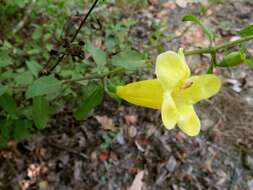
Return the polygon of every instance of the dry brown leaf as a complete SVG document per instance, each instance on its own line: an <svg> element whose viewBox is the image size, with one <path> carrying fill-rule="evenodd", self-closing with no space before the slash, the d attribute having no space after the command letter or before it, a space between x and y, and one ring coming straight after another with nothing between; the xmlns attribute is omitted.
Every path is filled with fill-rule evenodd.
<svg viewBox="0 0 253 190"><path fill-rule="evenodd" d="M202 166L203 171L211 173L213 172L212 167L213 160L211 159L209 159L205 161Z"/></svg>
<svg viewBox="0 0 253 190"><path fill-rule="evenodd" d="M93 41L93 43L94 47L98 48L102 48L102 38L98 38L96 37Z"/></svg>
<svg viewBox="0 0 253 190"><path fill-rule="evenodd" d="M187 8L188 3L193 3L196 1L192 0L177 0L175 1L178 6L182 8ZM209 4L208 1L209 0L204 0L200 1L201 4L205 6L207 6Z"/></svg>
<svg viewBox="0 0 253 190"><path fill-rule="evenodd" d="M247 48L247 51L251 54L249 55L253 56L253 48Z"/></svg>
<svg viewBox="0 0 253 190"><path fill-rule="evenodd" d="M140 171L135 177L135 178L132 184L128 190L142 190L142 189L144 186L143 178L144 176L144 171Z"/></svg>
<svg viewBox="0 0 253 190"><path fill-rule="evenodd" d="M129 126L131 127L128 127L128 136L131 138L135 137L137 133L137 129L133 126Z"/></svg>
<svg viewBox="0 0 253 190"><path fill-rule="evenodd" d="M138 119L136 115L127 115L124 117L127 124L128 125L132 125L137 124L135 123L139 120Z"/></svg>
<svg viewBox="0 0 253 190"><path fill-rule="evenodd" d="M107 117L106 115L102 116L95 116L95 117L100 124L101 124L102 128L104 128L106 130L110 130L114 132L117 130L112 119Z"/></svg>
<svg viewBox="0 0 253 190"><path fill-rule="evenodd" d="M165 8L174 10L172 9L175 9L177 7L175 3L173 2L169 1L164 3L161 5Z"/></svg>
<svg viewBox="0 0 253 190"><path fill-rule="evenodd" d="M241 36L234 36L230 38L230 42L235 41L241 38L239 37Z"/></svg>
<svg viewBox="0 0 253 190"><path fill-rule="evenodd" d="M200 47L204 47L208 46L209 42L208 37L207 39L203 32L201 28L197 26L195 26L190 29L192 30L184 34L182 38L181 39L182 44L187 44L185 45L189 44Z"/></svg>
<svg viewBox="0 0 253 190"><path fill-rule="evenodd" d="M44 181L39 182L38 185L40 190L46 190L50 187L49 186L48 182L44 180Z"/></svg>
<svg viewBox="0 0 253 190"><path fill-rule="evenodd" d="M180 7L182 8L186 8L188 3L188 1L186 0L176 0L176 4Z"/></svg>
<svg viewBox="0 0 253 190"><path fill-rule="evenodd" d="M169 15L169 11L165 10L163 10L158 13L157 14L157 18L162 18L170 16Z"/></svg>

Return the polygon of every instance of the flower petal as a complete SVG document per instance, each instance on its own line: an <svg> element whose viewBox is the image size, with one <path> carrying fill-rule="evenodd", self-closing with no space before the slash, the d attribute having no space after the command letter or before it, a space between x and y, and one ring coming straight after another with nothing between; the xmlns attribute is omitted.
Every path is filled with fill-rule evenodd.
<svg viewBox="0 0 253 190"><path fill-rule="evenodd" d="M191 72L186 62L185 57L183 52L183 48L180 48L178 52L178 54L181 59L181 61L185 63L185 65L184 63L185 70L187 73L187 78L190 77L191 73Z"/></svg>
<svg viewBox="0 0 253 190"><path fill-rule="evenodd" d="M171 96L170 92L166 92L164 95L164 99L163 100L161 112L162 116L162 120L164 125L167 129L171 129L174 128L178 120L179 114L175 103Z"/></svg>
<svg viewBox="0 0 253 190"><path fill-rule="evenodd" d="M189 77L190 75L190 71L185 61L184 55L181 48L180 48L179 53L171 52L173 51L168 51L159 55L157 58L156 63L156 74L162 85L165 90L172 90L180 81Z"/></svg>
<svg viewBox="0 0 253 190"><path fill-rule="evenodd" d="M177 123L179 128L185 133L190 136L195 136L199 134L201 125L198 117L195 111L193 106L191 105L181 105L183 106L178 106L178 110L180 115Z"/></svg>
<svg viewBox="0 0 253 190"><path fill-rule="evenodd" d="M129 102L140 106L157 109L161 109L162 102L163 96L163 90L161 84L158 80L144 80L142 81L130 83L124 86L121 86L117 87L116 94L121 98Z"/></svg>
<svg viewBox="0 0 253 190"><path fill-rule="evenodd" d="M192 77L187 80L178 88L173 92L173 97L178 106L178 104L193 104L198 102L201 100L206 99L212 96L218 92L221 86L221 80L216 75L210 74L206 74L208 75L194 76Z"/></svg>

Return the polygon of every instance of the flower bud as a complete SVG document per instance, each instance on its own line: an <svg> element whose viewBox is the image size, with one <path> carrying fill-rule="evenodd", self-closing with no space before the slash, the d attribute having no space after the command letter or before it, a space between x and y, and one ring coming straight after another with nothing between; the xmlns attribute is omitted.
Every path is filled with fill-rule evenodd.
<svg viewBox="0 0 253 190"><path fill-rule="evenodd" d="M233 52L225 56L222 61L218 64L217 65L217 66L222 67L230 67L238 65L243 62L245 62L243 61L247 58L246 57L245 53L238 51L234 52Z"/></svg>

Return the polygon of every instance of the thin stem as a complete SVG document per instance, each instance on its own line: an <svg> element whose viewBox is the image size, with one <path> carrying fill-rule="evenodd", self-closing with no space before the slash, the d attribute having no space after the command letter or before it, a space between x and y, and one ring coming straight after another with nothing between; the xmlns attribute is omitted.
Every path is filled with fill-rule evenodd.
<svg viewBox="0 0 253 190"><path fill-rule="evenodd" d="M57 61L49 70L50 71L45 71L47 72L46 75L49 75L57 66L64 58L65 56L65 54L64 54L60 56Z"/></svg>
<svg viewBox="0 0 253 190"><path fill-rule="evenodd" d="M216 66L216 61L217 63L216 58L216 52L214 51L212 52L211 53L211 61L208 68L207 73L208 74L212 74L213 72L214 67Z"/></svg>
<svg viewBox="0 0 253 190"><path fill-rule="evenodd" d="M80 24L73 37L71 40L72 43L76 38L81 29L91 13L97 4L99 0L95 0L88 12L82 20Z"/></svg>
<svg viewBox="0 0 253 190"><path fill-rule="evenodd" d="M125 72L125 69L123 68L116 68L116 69L100 74L93 74L83 77L75 79L68 79L61 81L66 84L66 83L70 83L82 81L87 80L102 79L110 75L117 74Z"/></svg>
<svg viewBox="0 0 253 190"><path fill-rule="evenodd" d="M200 49L192 50L184 52L186 56L200 54L211 54L213 52L217 52L219 50L233 47L238 45L242 43L253 39L253 35L248 36L244 37L243 37L239 39L234 41L228 42L218 45L208 48L204 48Z"/></svg>
<svg viewBox="0 0 253 190"><path fill-rule="evenodd" d="M91 7L90 8L87 13L82 20L78 28L73 36L71 40L71 43L75 40L78 34L85 23L89 16L96 6L99 0L95 0ZM61 55L58 59L56 63L47 71L48 70L44 70L45 74L48 75L60 64L60 62L64 59L65 55ZM50 61L51 59L51 55L49 59Z"/></svg>

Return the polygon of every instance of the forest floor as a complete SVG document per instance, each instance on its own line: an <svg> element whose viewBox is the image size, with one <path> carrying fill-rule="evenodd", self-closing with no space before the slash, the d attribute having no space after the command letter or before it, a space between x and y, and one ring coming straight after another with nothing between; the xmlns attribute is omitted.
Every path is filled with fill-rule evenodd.
<svg viewBox="0 0 253 190"><path fill-rule="evenodd" d="M95 110L87 120L82 123L77 123L68 109L63 110L54 116L47 128L34 134L30 140L18 143L14 142L10 149L0 151L1 160L0 175L0 189L6 190L15 189L55 189L66 190L71 189L82 190L137 190L141 188L147 190L234 190L253 190L253 70L245 65L227 70L217 68L215 72L223 78L223 86L220 92L214 97L198 104L196 108L202 124L202 129L199 136L192 138L187 137L177 129L169 131L162 126L159 111L137 107L124 102L121 104L107 97L102 106ZM149 20L163 19L168 25L163 32L168 38L161 38L161 42L166 48L175 50L182 46L186 49L206 46L208 42L200 28L181 21L181 17L188 13L194 14L199 9L200 3L190 3L186 5L179 0L177 4L171 1L151 0L149 5L135 12L130 12L128 15L138 20L138 24L132 28L130 34L135 38L136 48L143 49L152 30L149 25ZM253 3L249 1L230 0L223 3L210 5L202 20L216 32L216 44L235 39L239 30L248 24L253 22ZM208 64L206 56L191 56L186 58L194 74L204 73ZM249 52L253 54L253 43L247 45ZM151 49L150 53L156 56L159 52ZM144 73L142 79L151 77Z"/></svg>

